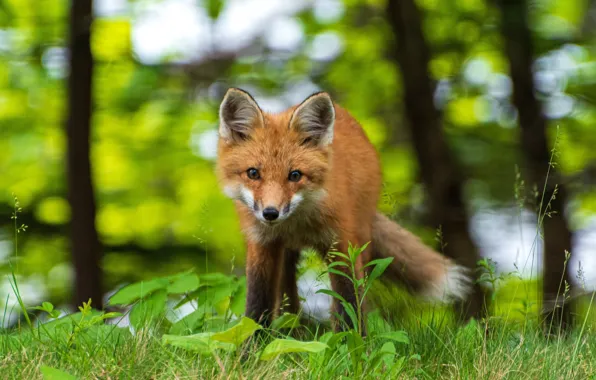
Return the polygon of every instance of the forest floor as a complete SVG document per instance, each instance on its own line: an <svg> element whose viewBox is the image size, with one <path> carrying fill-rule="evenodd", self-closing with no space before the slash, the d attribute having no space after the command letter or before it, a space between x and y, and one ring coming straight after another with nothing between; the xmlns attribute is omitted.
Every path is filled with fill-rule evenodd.
<svg viewBox="0 0 596 380"><path fill-rule="evenodd" d="M60 317L49 303L38 308L49 316L44 323L22 320L22 325L0 334L0 371L2 379L147 379L216 378L267 379L406 378L429 379L443 378L462 379L596 379L596 322L590 312L592 299L583 300L577 309L576 326L564 336L545 336L532 302L526 301L536 288L536 282L513 280L503 285L492 300L490 318L461 325L455 324L449 308L425 304L403 295L389 307L385 297L395 297L388 291L381 297L374 295L373 302L384 307L374 309L366 316L367 336L357 331L333 333L326 322L305 321L287 313L268 329L263 329L251 320L234 316L230 311L244 306L234 304L234 296L207 308L199 301L193 312L178 321L165 316L166 295L195 287L195 276L210 284L226 282L224 274L198 276L187 273L169 278L169 282L157 279L142 283L145 296L125 312L131 325L125 327L104 321L115 320L123 316L95 311L85 304L78 313ZM118 300L129 302L133 292L140 288L134 284L120 294ZM257 338L252 337L255 330L260 330ZM219 296L214 285L214 298ZM159 284L168 288L159 291Z"/></svg>

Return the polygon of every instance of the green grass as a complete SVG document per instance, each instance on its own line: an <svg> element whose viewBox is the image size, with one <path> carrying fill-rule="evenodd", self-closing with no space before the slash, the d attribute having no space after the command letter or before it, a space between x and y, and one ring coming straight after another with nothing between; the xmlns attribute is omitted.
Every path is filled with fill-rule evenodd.
<svg viewBox="0 0 596 380"><path fill-rule="evenodd" d="M292 330L280 328L266 329L255 339L237 335L245 329L233 309L241 310L244 285L243 279L220 274L200 275L201 288L194 273L186 273L132 285L118 292L113 303L134 304L128 315L136 333L104 322L107 317L116 320L123 317L94 311L87 304L70 317L52 318L52 307L48 303L41 307L50 320L30 327L26 323L0 336L0 370L3 379L43 378L42 371L55 369L74 376L83 379L266 378L327 379L343 378L430 378L527 379L548 378L585 379L596 378L596 326L585 302L576 328L567 337L544 337L534 310L523 312L523 289L536 289L535 283L511 280L500 288L494 300L493 316L487 320L457 327L448 308L419 303L398 290L374 288L370 299L385 306L367 313L368 334L362 341L355 331L332 345L328 324L309 321L299 324L288 315ZM262 360L262 352L272 339L318 341L330 346L322 351L284 353L270 360ZM195 315L173 323L165 317L166 300L199 299ZM224 348L207 348L202 344L169 344L167 338L185 336L203 337L226 330L228 335ZM198 299L195 289L208 295Z"/></svg>
<svg viewBox="0 0 596 380"><path fill-rule="evenodd" d="M3 378L40 378L42 365L54 367L83 378L132 378L137 379L162 378L276 378L280 376L294 378L335 378L353 375L352 365L348 357L339 351L322 367L310 357L318 354L289 354L269 362L260 361L256 352L249 352L246 359L235 353L218 353L211 357L205 357L184 350L163 345L159 336L148 332L142 332L134 336L122 333L117 334L110 328L103 328L97 336L83 334L73 347L64 352L57 351L52 343L43 344L28 337L3 336L0 362ZM576 333L566 340L546 341L537 330L522 334L514 329L499 327L492 333L498 337L484 338L482 330L475 327L456 331L452 329L421 325L408 329L410 340L408 345L397 345L396 357L406 359L403 364L393 375L411 378L528 378L572 378L583 379L594 378L596 373L596 339L592 333L580 338ZM367 343L367 353L380 349L381 342ZM364 368L364 377L377 378L381 373L367 373ZM580 344L580 349L575 353L575 344Z"/></svg>

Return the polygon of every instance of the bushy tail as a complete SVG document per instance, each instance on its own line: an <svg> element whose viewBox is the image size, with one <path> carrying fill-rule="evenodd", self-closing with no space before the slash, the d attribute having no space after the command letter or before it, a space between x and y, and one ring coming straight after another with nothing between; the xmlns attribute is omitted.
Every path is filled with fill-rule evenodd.
<svg viewBox="0 0 596 380"><path fill-rule="evenodd" d="M447 302L464 299L471 290L471 279L468 274L469 270L464 267L460 266L424 244L419 238L377 211L372 228L372 255L374 259L393 257L394 259L390 266L385 270L384 278L404 284L409 291L440 301Z"/></svg>

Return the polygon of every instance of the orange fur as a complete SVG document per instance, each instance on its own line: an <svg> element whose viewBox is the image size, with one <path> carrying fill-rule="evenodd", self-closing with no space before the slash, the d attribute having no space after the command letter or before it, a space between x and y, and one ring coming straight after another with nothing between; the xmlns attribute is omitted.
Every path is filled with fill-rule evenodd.
<svg viewBox="0 0 596 380"><path fill-rule="evenodd" d="M376 212L382 178L378 155L359 124L346 110L332 103L327 94L315 94L300 105L278 114L264 113L249 95L237 89L231 89L222 103L220 114L220 135L218 150L217 175L226 193L235 200L237 212L248 244L247 263L248 292L247 315L267 322L279 307L279 299L283 290L290 298L290 309L295 312L298 307L295 273L297 252L309 246L324 255L334 246L339 252L347 252L348 244L359 245L372 241L357 263L359 269L373 257L396 257L390 273L399 278L399 269L406 263L409 268L416 267L421 259L426 262L413 275L425 277L413 281L407 276L400 276L403 281L417 284L435 284L452 264L437 253L422 245L413 244L415 237L400 232L399 226ZM330 274L332 288L351 303L356 302L352 284L341 276ZM266 208L272 208L279 211L279 221L264 220L262 212ZM291 171L299 171L302 175L299 181L288 180ZM334 310L345 316L343 308L334 299ZM254 168L258 173L258 178L250 178L248 168ZM422 257L415 257L417 252L423 252ZM391 246L386 245L383 240L390 240Z"/></svg>

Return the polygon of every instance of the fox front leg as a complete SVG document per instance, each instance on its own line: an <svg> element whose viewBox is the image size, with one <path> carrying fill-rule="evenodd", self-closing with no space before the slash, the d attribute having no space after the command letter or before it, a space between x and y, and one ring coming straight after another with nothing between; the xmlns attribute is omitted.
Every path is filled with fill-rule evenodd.
<svg viewBox="0 0 596 380"><path fill-rule="evenodd" d="M279 306L281 287L281 280L283 260L283 249L277 244L262 245L250 243L247 250L247 265L246 269L247 281L247 295L245 315L263 325L267 327L272 320Z"/></svg>
<svg viewBox="0 0 596 380"><path fill-rule="evenodd" d="M282 300L287 296L287 305L285 305L285 311L295 314L298 314L300 307L300 302L297 284L297 267L300 255L300 251L296 250L286 249L284 255L284 268L283 277L281 281L281 294Z"/></svg>

